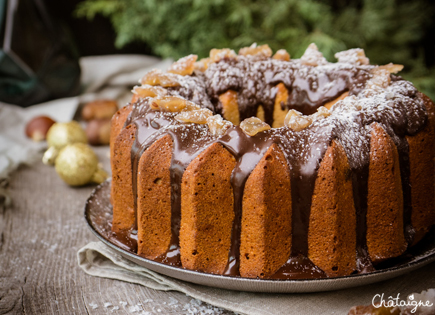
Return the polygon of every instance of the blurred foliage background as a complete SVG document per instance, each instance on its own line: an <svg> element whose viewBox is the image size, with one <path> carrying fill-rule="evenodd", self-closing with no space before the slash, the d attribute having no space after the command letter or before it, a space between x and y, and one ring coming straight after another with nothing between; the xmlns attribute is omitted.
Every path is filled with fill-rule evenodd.
<svg viewBox="0 0 435 315"><path fill-rule="evenodd" d="M228 47L237 50L254 42L261 44L267 43L275 51L284 47L294 59L300 57L311 42L315 43L329 61L335 61L334 54L338 51L356 47L362 47L373 64L385 64L391 62L405 66L402 76L411 81L423 92L435 100L435 0L429 0L268 0L207 0L87 0L77 5L76 16L91 19L100 14L110 19L117 35L115 45L121 47L133 42L144 42L151 48L153 53L162 57L178 58L193 53L203 57L208 56L210 49Z"/></svg>

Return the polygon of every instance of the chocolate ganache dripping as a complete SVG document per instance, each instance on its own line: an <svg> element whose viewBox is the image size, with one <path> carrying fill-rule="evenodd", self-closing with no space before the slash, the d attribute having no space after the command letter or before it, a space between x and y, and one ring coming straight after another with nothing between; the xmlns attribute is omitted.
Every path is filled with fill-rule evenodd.
<svg viewBox="0 0 435 315"><path fill-rule="evenodd" d="M224 271L224 275L239 275L240 238L241 232L242 209L243 193L246 181L253 170L273 142L273 138L267 137L267 133L260 133L255 137L251 137L244 133L239 127L235 126L230 128L218 142L230 151L236 159L237 163L232 173L231 181L234 197L234 208L235 218L233 222L231 238L231 244L228 263Z"/></svg>
<svg viewBox="0 0 435 315"><path fill-rule="evenodd" d="M219 114L222 108L218 100L219 95L231 89L238 92L238 100L241 120L255 115L257 106L264 105L266 121L271 124L275 94L274 85L283 82L289 91L289 98L285 106L309 114L315 112L318 107L348 91L350 96L339 102L332 108L330 116L313 122L308 128L297 132L285 127L263 131L251 137L246 135L239 126L230 127L224 135L219 137L211 135L206 125L180 123L174 119L176 114L150 110L148 97L136 103L125 125L134 123L137 128L136 139L131 152L133 193L137 199L137 168L141 154L161 136L169 134L173 141L173 152L170 171L171 175L171 221L172 237L168 252L156 260L174 265L180 266L178 237L180 224L181 198L181 180L185 169L196 156L213 143L220 143L236 158L237 164L232 173L231 182L233 189L235 218L233 224L228 262L225 275L239 275L240 238L243 194L245 182L270 145L276 143L283 152L290 170L292 202L292 253L287 262L271 277L280 279L325 277L324 273L308 259L308 235L311 200L320 163L332 140L338 141L342 146L348 158L352 181L357 221L357 253L358 271L363 272L374 270L367 252L366 237L367 191L370 144L370 124L374 122L380 123L398 147L404 198L404 229L408 241L412 240L412 228L410 220L410 199L408 147L405 136L417 133L426 123L427 114L422 100L411 83L395 77L388 87L374 94L364 91L366 81L372 77L370 71L374 66L356 66L348 64L329 64L317 67L305 66L298 61L284 62L273 60L252 61L244 56L211 64L204 74L180 77L180 86L167 89L169 94L183 97L208 108L213 104Z"/></svg>
<svg viewBox="0 0 435 315"><path fill-rule="evenodd" d="M240 114L240 120L251 117L256 115L258 106L262 105L265 112L265 121L272 126L273 120L273 111L276 92L274 88L277 84L282 82L289 91L289 98L284 106L288 109L295 109L306 115L312 114L325 103L336 98L346 91L351 95L358 94L364 86L365 81L369 78L369 67L356 67L351 65L335 66L335 64L316 67L305 66L296 61L284 62L276 60L267 60L252 62L248 58L240 58L234 59L226 59L218 63L211 64L205 73L207 92L218 113L222 114L222 106L219 102L219 95L229 90L238 91L238 102Z"/></svg>

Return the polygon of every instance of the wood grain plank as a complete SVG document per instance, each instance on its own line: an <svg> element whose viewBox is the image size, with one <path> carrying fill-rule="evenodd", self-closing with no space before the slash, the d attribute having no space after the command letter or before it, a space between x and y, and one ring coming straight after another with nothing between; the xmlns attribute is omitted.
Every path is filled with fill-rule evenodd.
<svg viewBox="0 0 435 315"><path fill-rule="evenodd" d="M179 292L166 292L153 290L145 287L120 281L93 277L86 274L78 267L76 255L79 248L96 239L87 228L83 215L85 201L95 186L89 186L78 188L70 188L57 177L54 168L44 165L40 162L30 167L24 166L14 173L9 184L13 206L7 209L0 204L0 314L148 314L186 314L185 305L195 306L195 300ZM109 170L108 147L99 147L96 151L105 168ZM224 311L215 314L232 314L232 312ZM202 303L202 307L214 308Z"/></svg>

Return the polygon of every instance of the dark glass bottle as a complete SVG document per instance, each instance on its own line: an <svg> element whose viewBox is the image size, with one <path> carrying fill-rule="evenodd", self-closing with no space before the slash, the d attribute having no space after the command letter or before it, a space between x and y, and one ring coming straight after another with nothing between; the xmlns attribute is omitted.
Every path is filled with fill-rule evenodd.
<svg viewBox="0 0 435 315"><path fill-rule="evenodd" d="M53 99L74 95L78 92L80 81L80 68L78 60L78 55L71 39L61 25L49 15L43 0L0 0L0 101L23 106L23 107Z"/></svg>

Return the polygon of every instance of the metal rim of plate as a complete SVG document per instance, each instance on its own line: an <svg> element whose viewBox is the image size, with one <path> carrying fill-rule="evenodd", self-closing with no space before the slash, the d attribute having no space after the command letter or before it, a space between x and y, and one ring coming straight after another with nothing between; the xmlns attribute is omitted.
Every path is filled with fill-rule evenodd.
<svg viewBox="0 0 435 315"><path fill-rule="evenodd" d="M196 284L231 290L242 291L272 293L302 293L328 291L337 290L365 285L390 279L405 274L422 267L427 264L435 260L435 245L421 253L409 262L366 274L359 274L334 278L316 279L277 280L263 279L254 279L217 275L204 273L167 265L141 257L118 246L105 237L99 228L94 215L98 211L105 214L109 217L111 213L110 196L110 187L111 181L109 180L95 188L86 203L84 214L87 223L92 232L98 239L124 257L129 260L158 273L180 280Z"/></svg>

